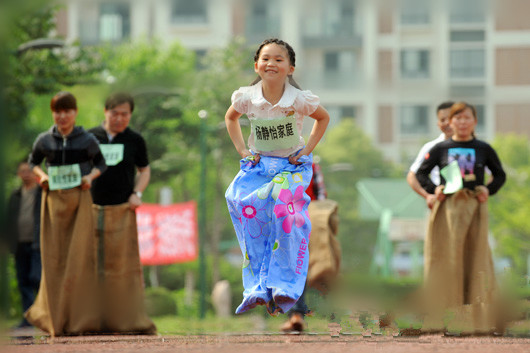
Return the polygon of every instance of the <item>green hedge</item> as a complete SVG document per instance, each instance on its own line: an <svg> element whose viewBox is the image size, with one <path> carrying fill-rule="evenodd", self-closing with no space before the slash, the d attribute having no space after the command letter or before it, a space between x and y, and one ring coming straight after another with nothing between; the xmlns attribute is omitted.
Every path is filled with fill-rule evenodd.
<svg viewBox="0 0 530 353"><path fill-rule="evenodd" d="M171 292L167 288L161 287L151 287L145 289L145 303L147 314L150 316L177 315L177 304Z"/></svg>

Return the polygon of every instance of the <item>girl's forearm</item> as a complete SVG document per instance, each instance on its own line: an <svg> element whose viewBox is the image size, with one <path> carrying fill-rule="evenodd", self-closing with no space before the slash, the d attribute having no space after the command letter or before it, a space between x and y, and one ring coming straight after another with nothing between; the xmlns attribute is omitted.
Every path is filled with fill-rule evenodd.
<svg viewBox="0 0 530 353"><path fill-rule="evenodd" d="M242 114L237 113L233 107L230 107L225 116L225 121L227 128L228 133L238 153L243 157L244 152L248 151L242 134L241 128L239 124L239 118Z"/></svg>
<svg viewBox="0 0 530 353"><path fill-rule="evenodd" d="M311 117L316 120L313 127L305 147L303 150L304 154L308 155L312 152L319 142L323 136L326 130L330 120L329 115L325 109L320 106L315 113Z"/></svg>

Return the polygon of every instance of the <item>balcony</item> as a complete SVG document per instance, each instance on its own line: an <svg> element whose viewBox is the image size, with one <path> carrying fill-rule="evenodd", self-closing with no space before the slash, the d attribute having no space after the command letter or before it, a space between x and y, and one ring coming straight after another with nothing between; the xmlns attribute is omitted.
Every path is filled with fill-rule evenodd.
<svg viewBox="0 0 530 353"><path fill-rule="evenodd" d="M310 19L306 19L302 25L303 30L302 43L305 48L339 49L342 48L360 48L362 45L362 38L360 34L356 33L353 19L347 19L332 21Z"/></svg>
<svg viewBox="0 0 530 353"><path fill-rule="evenodd" d="M264 39L268 38L279 37L281 32L280 19L276 17L261 17L252 16L246 23L245 35L248 43L261 43Z"/></svg>
<svg viewBox="0 0 530 353"><path fill-rule="evenodd" d="M341 70L333 71L313 70L309 68L305 68L295 73L295 79L302 85L302 89L309 88L314 91L321 90L354 90L361 86L362 78L361 73L353 70Z"/></svg>

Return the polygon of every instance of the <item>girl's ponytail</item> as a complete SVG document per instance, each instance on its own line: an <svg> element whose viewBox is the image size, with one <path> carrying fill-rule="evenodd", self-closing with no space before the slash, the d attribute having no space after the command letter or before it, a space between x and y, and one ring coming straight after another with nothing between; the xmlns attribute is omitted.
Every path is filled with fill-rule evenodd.
<svg viewBox="0 0 530 353"><path fill-rule="evenodd" d="M258 75L255 80L250 83L250 86L252 86L256 84L261 81L261 77Z"/></svg>
<svg viewBox="0 0 530 353"><path fill-rule="evenodd" d="M302 90L302 89L294 79L292 75L289 75L288 78L290 84L296 88L300 90Z"/></svg>

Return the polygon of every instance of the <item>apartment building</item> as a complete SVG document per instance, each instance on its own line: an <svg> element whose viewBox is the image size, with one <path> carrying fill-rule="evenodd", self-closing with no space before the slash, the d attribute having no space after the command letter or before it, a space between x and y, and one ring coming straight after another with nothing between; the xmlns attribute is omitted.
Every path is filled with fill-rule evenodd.
<svg viewBox="0 0 530 353"><path fill-rule="evenodd" d="M229 0L81 0L63 0L66 6L58 15L58 32L64 36L69 41L78 40L83 45L92 45L107 42L118 42L129 40L157 39L167 43L179 40L184 46L193 50L203 51L213 47L218 47L227 43L233 35L232 21L233 1Z"/></svg>
<svg viewBox="0 0 530 353"><path fill-rule="evenodd" d="M436 106L444 100L465 100L477 106L479 117L477 136L490 141L496 133L516 133L530 135L530 22L524 15L530 13L530 2L526 0L503 0L496 3L486 0L457 0L439 1L417 0L127 0L66 0L67 7L58 16L58 31L69 40L79 39L81 45L130 39L157 38L165 42L179 41L185 46L200 53L214 47L224 46L235 36L244 36L253 47L267 37L277 36L289 42L297 52L296 81L320 96L323 104L330 111L333 125L344 119L354 119L382 150L389 159L406 164L415 156L420 145L438 135L435 112Z"/></svg>

